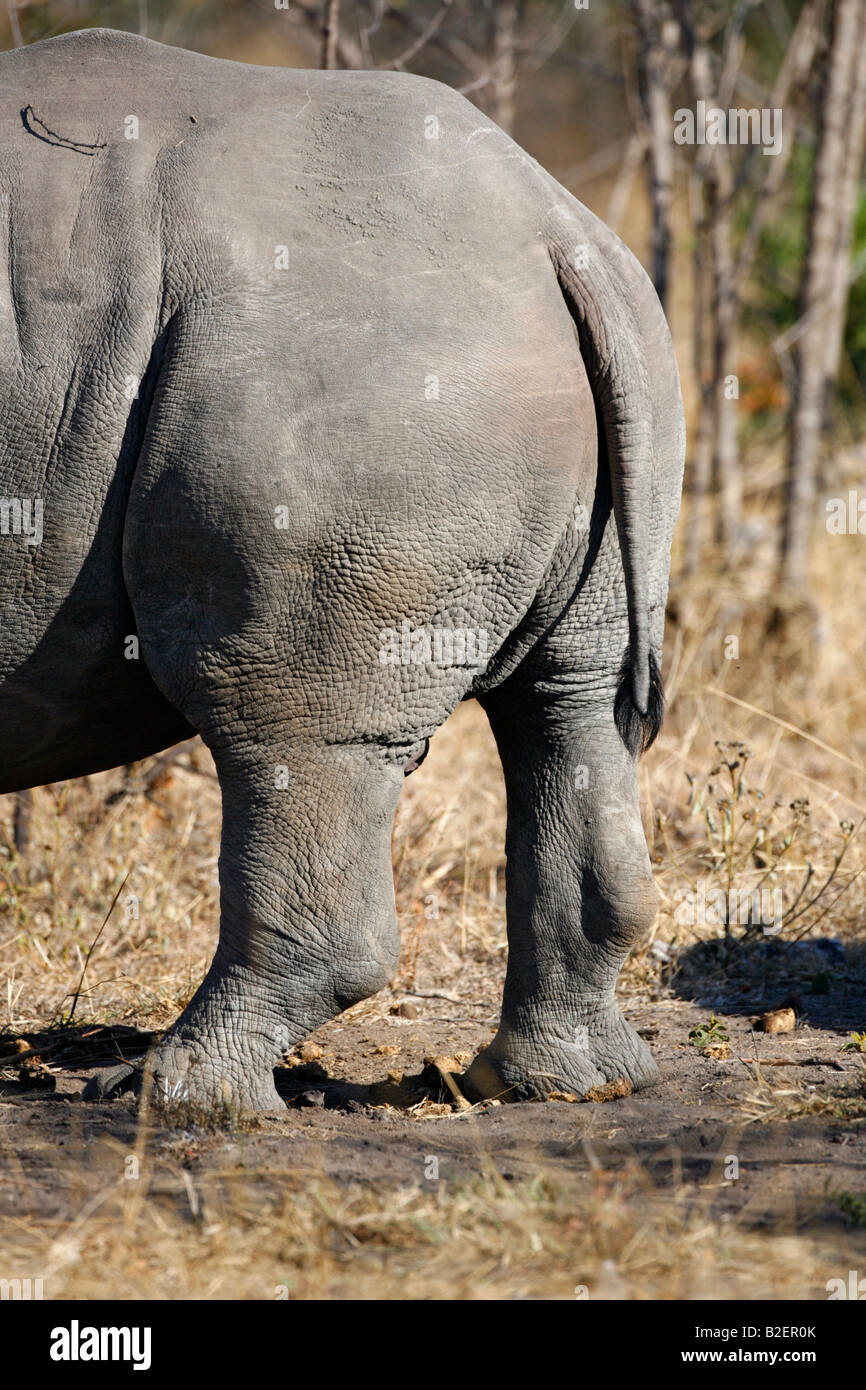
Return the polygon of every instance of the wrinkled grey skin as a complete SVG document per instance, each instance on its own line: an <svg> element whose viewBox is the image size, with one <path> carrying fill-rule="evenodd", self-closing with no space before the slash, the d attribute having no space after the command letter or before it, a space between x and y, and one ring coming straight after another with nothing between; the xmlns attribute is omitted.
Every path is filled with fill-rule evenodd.
<svg viewBox="0 0 866 1390"><path fill-rule="evenodd" d="M657 726L651 652L660 663L670 544L680 496L684 432L677 374L667 326L648 278L620 241L468 102L441 84L404 74L291 71L225 63L105 30L83 32L0 55L0 497L43 501L44 535L0 534L0 791L14 791L139 759L199 731L216 759L223 799L220 944L203 984L152 1061L158 1094L256 1111L279 1107L272 1073L283 1049L387 982L399 957L389 839L405 771L461 699L476 695L487 709L502 759L508 791L508 972L499 1033L469 1073L468 1090L521 1097L588 1088L619 1077L644 1086L656 1075L651 1055L614 1006L614 979L631 944L649 927L656 904L636 794L637 746ZM381 660L383 634L403 624L486 633L485 667ZM129 1084L114 1071L97 1095Z"/></svg>

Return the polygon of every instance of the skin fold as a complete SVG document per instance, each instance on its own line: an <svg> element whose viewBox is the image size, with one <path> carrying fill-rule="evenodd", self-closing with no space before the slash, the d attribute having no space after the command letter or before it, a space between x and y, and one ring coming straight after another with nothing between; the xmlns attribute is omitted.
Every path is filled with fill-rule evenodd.
<svg viewBox="0 0 866 1390"><path fill-rule="evenodd" d="M524 1098L627 1079L635 1088L654 1080L654 1061L613 1004L614 981L630 946L650 925L656 905L637 799L637 757L661 721L661 648L671 540L681 489L685 427L669 329L648 278L621 242L474 106L442 84L401 73L292 71L230 63L95 29L0 55L0 497L10 502L0 543L0 792L59 781L143 757L199 731L214 756L223 796L220 941L206 979L150 1063L158 1096L257 1111L279 1108L272 1072L283 1050L390 979L399 951L389 840L404 775L460 700L476 696L486 708L503 762L508 798L508 967L500 1031L467 1075L468 1092ZM95 1082L91 1094L107 1095L136 1079L124 1068Z"/></svg>

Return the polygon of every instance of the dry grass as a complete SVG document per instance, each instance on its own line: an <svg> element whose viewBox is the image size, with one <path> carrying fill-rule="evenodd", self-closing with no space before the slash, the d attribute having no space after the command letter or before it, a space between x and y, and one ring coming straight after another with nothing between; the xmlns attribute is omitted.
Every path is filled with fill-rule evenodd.
<svg viewBox="0 0 866 1390"><path fill-rule="evenodd" d="M153 1179L149 1145L142 1140L140 1181L110 1181L94 1190L70 1158L69 1182L79 1185L76 1220L8 1227L5 1252L50 1276L52 1297L272 1297L284 1287L292 1297L573 1297L575 1285L589 1285L595 1297L810 1297L848 1256L817 1237L747 1229L710 1213L701 1193L676 1185L661 1193L636 1166L614 1174L598 1169L570 1180L503 1181L494 1169L463 1185L336 1185L289 1170L264 1176L211 1173L195 1183L176 1163L169 1178ZM853 552L858 539L820 537L815 568L815 608L779 619L767 566L758 552L733 581L712 576L678 587L667 652L670 711L663 735L641 772L646 824L663 905L649 942L633 956L622 978L626 992L662 989L656 938L681 949L708 929L682 927L673 920L678 892L707 876L725 877L701 806L689 802L688 772L706 787L720 741L743 740L751 746L750 785L780 803L780 836L789 802L808 796L811 813L773 874L789 899L810 863L818 884L832 870L842 822L866 816L866 695L858 671L866 572ZM144 767L35 791L30 851L19 859L12 844L12 797L0 805L0 1027L19 1031L67 1019L77 990L75 1021L165 1028L195 989L214 947L217 919L218 791L207 752L196 746L146 794L140 788ZM383 1015L406 991L441 995L493 1026L504 972L504 796L495 750L481 709L466 705L437 736L428 762L407 784L394 835L394 865L405 950L391 989L353 1011L358 1017ZM864 940L864 835L854 833L834 886L845 889L826 918L797 924L854 943ZM754 1117L805 1113L797 1097L769 1099L757 1086ZM121 895L83 974L85 958L121 884ZM739 638L739 658L725 659L725 638Z"/></svg>
<svg viewBox="0 0 866 1390"><path fill-rule="evenodd" d="M847 944L866 941L866 693L861 676L862 614L866 600L866 575L855 537L831 537L821 533L816 537L812 603L780 609L768 547L758 549L734 576L707 574L675 588L666 658L670 713L655 753L642 770L645 822L662 902L654 933L681 947L707 933L682 928L673 921L678 894L700 881L723 888L730 886L719 803L729 792L725 764L730 754L718 745L745 744L750 754L746 780L753 802L744 797L738 812L742 846L752 843L742 811L765 833L753 856L742 855L735 886L749 892L758 884L781 891L786 909L793 903L807 873L812 875L783 940L814 934L843 937ZM802 910L831 872L846 835L843 825L851 831L843 862L811 912ZM799 815L800 825L791 847L780 853L786 834ZM707 810L716 821L715 833L708 833Z"/></svg>
<svg viewBox="0 0 866 1390"><path fill-rule="evenodd" d="M748 1122L797 1119L803 1116L818 1115L830 1122L841 1122L849 1129L866 1125L866 1068L851 1082L817 1093L800 1084L778 1084L771 1079L766 1063L755 1062L752 1069L754 1073L754 1087L741 1097L740 1106Z"/></svg>
<svg viewBox="0 0 866 1390"><path fill-rule="evenodd" d="M470 1299L503 1298L703 1299L809 1298L822 1296L826 1280L855 1260L842 1234L822 1239L772 1230L750 1231L731 1218L710 1216L709 1202L723 1184L721 1172L713 1174L698 1195L679 1186L660 1193L636 1166L616 1174L599 1169L568 1184L545 1177L509 1184L493 1173L459 1185L419 1183L382 1190L368 1184L335 1185L289 1168L260 1179L235 1172L194 1180L179 1167L155 1182L145 1163L138 1181L118 1180L96 1188L80 1179L79 1216L73 1222L8 1223L5 1265L42 1275L49 1298L185 1298Z"/></svg>

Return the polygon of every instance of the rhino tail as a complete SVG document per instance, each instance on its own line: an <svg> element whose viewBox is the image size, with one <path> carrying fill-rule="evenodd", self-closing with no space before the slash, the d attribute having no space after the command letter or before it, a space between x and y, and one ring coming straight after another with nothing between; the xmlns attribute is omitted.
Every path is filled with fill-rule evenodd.
<svg viewBox="0 0 866 1390"><path fill-rule="evenodd" d="M623 657L614 709L615 723L627 747L635 756L650 747L659 732L664 712L664 694L658 659L650 638L650 580L654 566L666 558L654 553L653 510L654 416L650 392L646 344L636 304L640 296L645 313L649 290L663 324L664 315L653 288L641 266L616 236L576 202L574 212L557 205L549 215L544 237L564 298L573 320L594 400L608 461L612 501L622 561L626 593L629 637Z"/></svg>

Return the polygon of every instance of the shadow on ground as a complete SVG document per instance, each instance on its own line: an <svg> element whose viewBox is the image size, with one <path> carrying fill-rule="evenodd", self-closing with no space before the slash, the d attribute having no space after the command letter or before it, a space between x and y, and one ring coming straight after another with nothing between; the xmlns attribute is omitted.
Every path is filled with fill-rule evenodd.
<svg viewBox="0 0 866 1390"><path fill-rule="evenodd" d="M697 942L679 953L666 969L666 982L675 994L717 1014L728 1016L758 1016L764 1012L787 1007L793 1008L799 1023L845 1034L866 1029L866 950L853 945L846 948L838 939L826 938L792 941L765 935L751 936L747 934Z"/></svg>
<svg viewBox="0 0 866 1390"><path fill-rule="evenodd" d="M55 1096L66 1102L71 1098L65 1086L58 1089L58 1076L70 1076L127 1061L141 1067L149 1047L159 1040L159 1034L124 1026L63 1026L35 1031L0 1033L0 1096L20 1097L24 1093L45 1099ZM338 1078L316 1061L279 1067L274 1071L277 1090L288 1106L359 1112L368 1107L389 1107L405 1111L426 1102L451 1106L455 1097L441 1070L429 1061L415 1074L358 1082Z"/></svg>

